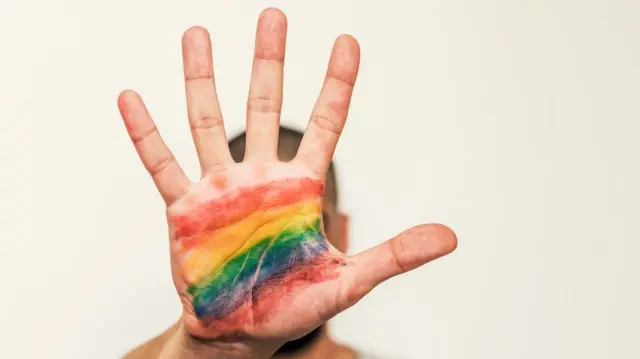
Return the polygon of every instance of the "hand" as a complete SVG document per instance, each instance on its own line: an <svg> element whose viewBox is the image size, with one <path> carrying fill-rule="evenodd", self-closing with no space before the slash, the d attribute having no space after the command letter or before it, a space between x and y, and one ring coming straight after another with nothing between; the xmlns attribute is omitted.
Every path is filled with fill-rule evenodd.
<svg viewBox="0 0 640 359"><path fill-rule="evenodd" d="M238 164L231 158L215 87L209 34L203 28L190 28L183 37L184 70L189 120L202 171L201 180L196 183L190 182L161 138L140 97L132 91L125 91L119 96L118 104L127 129L143 163L151 175L167 206L173 278L184 308L183 321L184 329L199 340L249 347L256 343L272 343L274 349L286 341L304 335L354 304L382 281L416 268L454 250L457 242L452 231L441 225L420 225L406 231L386 242L355 256L347 256L335 249L324 236L321 214L324 179L338 139L345 123L359 64L359 46L354 38L344 35L335 41L323 87L296 157L290 162L280 162L277 157L279 118L282 103L283 65L287 24L285 16L278 10L270 9L262 13L258 22L253 69L247 109L247 139L245 160Z"/></svg>

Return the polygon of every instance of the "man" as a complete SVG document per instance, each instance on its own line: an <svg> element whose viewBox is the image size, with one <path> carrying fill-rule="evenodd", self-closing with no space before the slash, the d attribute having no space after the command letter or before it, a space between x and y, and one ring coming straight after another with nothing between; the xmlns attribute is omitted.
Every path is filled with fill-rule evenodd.
<svg viewBox="0 0 640 359"><path fill-rule="evenodd" d="M181 359L194 358L268 358L275 354L282 358L359 358L357 353L330 340L323 325L331 318L350 307L381 282L447 254L455 249L457 242L454 233L444 225L418 225L380 245L354 256L345 256L347 220L338 210L335 173L330 161L345 122L359 64L359 46L351 36L342 36L337 39L332 52L325 82L304 136L279 126L282 102L282 81L287 18L280 11L267 9L259 17L248 106L246 133L228 143L216 94L210 40L206 30L197 27L188 30L183 38L183 53L188 115L202 171L201 179L196 183L190 182L161 138L140 97L132 91L124 91L117 101L128 132L144 165L152 177L167 207L173 280L183 305L183 317L167 331L128 354L127 359L146 358Z"/></svg>

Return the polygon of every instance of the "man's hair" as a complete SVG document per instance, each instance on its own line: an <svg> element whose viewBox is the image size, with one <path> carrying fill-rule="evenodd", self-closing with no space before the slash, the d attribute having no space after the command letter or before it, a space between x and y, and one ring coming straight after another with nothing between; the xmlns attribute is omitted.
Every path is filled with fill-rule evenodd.
<svg viewBox="0 0 640 359"><path fill-rule="evenodd" d="M283 161L288 161L294 158L300 145L301 141L303 137L303 133L297 130L288 127L280 126L278 144L278 158ZM338 191L335 166L332 160L328 170L325 186L325 193L336 208L338 204ZM243 132L231 138L229 142L229 146L232 157L237 162L241 162L244 158L246 142L246 132Z"/></svg>

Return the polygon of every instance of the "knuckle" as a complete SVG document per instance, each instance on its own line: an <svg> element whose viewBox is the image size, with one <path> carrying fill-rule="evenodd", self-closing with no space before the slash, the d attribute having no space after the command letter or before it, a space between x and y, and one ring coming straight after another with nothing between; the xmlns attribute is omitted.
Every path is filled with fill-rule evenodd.
<svg viewBox="0 0 640 359"><path fill-rule="evenodd" d="M404 244L402 240L396 239L391 242L391 248L393 265L397 268L400 273L404 273L410 270L406 264L407 253Z"/></svg>

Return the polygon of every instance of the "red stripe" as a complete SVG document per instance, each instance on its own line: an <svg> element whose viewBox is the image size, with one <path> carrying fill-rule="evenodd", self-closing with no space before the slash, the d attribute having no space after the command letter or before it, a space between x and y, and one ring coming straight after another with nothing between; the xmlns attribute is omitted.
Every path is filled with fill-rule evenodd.
<svg viewBox="0 0 640 359"><path fill-rule="evenodd" d="M210 202L198 205L185 215L173 216L168 219L174 229L174 238L178 239L187 236L192 236L211 231L227 226L240 220L259 210L270 209L288 205L302 201L322 197L324 186L323 182L306 178L299 179L284 179L265 184L252 187L240 188Z"/></svg>

